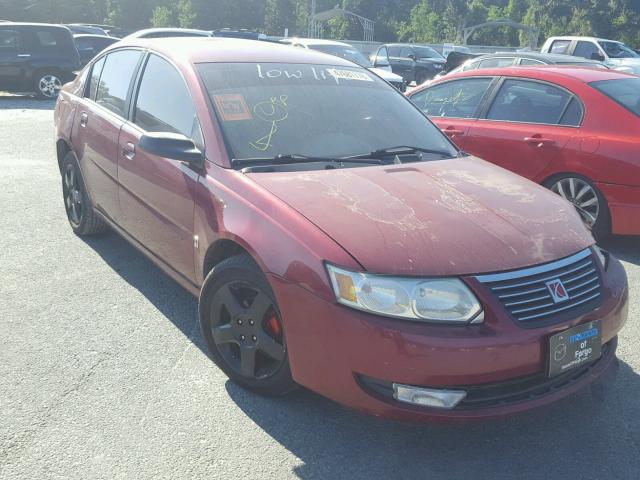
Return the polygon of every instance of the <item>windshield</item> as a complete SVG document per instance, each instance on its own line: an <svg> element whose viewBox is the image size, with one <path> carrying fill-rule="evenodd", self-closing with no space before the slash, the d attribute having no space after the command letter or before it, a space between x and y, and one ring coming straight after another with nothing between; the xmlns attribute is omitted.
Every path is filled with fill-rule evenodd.
<svg viewBox="0 0 640 480"><path fill-rule="evenodd" d="M339 67L324 65L266 63L208 63L198 65L198 70L217 113L230 153L233 159L270 158L280 155L295 154L319 157L341 158L346 156L363 154L395 146L405 146L444 151L451 158L459 153L448 140L426 117L395 89L366 70L359 67Z"/></svg>
<svg viewBox="0 0 640 480"><path fill-rule="evenodd" d="M368 68L372 66L370 61L359 51L353 48L339 45L309 45L309 48L315 50L325 53L344 58L350 61L354 62L363 67Z"/></svg>
<svg viewBox="0 0 640 480"><path fill-rule="evenodd" d="M600 41L599 44L605 51L610 58L631 58L640 57L640 55L635 52L625 45L621 43L617 42L605 41Z"/></svg>
<svg viewBox="0 0 640 480"><path fill-rule="evenodd" d="M430 58L443 59L445 58L433 49L429 47L417 46L412 47L416 53L417 58Z"/></svg>
<svg viewBox="0 0 640 480"><path fill-rule="evenodd" d="M640 78L629 78L627 79L622 79L599 81L590 83L590 85L609 97L636 115L640 116Z"/></svg>

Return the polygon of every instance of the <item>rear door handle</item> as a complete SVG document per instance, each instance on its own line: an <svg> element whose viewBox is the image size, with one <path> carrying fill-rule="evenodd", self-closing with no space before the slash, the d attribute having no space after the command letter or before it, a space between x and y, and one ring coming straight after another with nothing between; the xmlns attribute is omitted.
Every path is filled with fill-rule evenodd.
<svg viewBox="0 0 640 480"><path fill-rule="evenodd" d="M447 127L443 132L449 136L464 135L464 131L457 129L454 127Z"/></svg>
<svg viewBox="0 0 640 480"><path fill-rule="evenodd" d="M523 142L535 145L539 147L541 147L545 145L551 145L555 143L555 141L551 139L546 138L539 136L535 136L535 135L531 137L525 137Z"/></svg>
<svg viewBox="0 0 640 480"><path fill-rule="evenodd" d="M80 118L80 126L84 128L87 126L88 120L88 115L86 112L82 112Z"/></svg>
<svg viewBox="0 0 640 480"><path fill-rule="evenodd" d="M30 58L31 56L31 54L17 54L18 58Z"/></svg>
<svg viewBox="0 0 640 480"><path fill-rule="evenodd" d="M136 154L135 151L135 146L132 142L127 142L125 146L123 147L122 152L123 156L127 158L128 160L132 160L134 159Z"/></svg>

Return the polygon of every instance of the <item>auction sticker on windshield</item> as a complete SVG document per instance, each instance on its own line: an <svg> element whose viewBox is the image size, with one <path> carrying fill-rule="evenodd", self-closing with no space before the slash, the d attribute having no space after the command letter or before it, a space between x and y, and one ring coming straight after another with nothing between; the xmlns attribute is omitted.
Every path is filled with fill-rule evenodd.
<svg viewBox="0 0 640 480"><path fill-rule="evenodd" d="M599 358L601 354L601 328L600 321L594 321L589 323L572 328L550 337L549 347L549 367L548 376L553 377Z"/></svg>
<svg viewBox="0 0 640 480"><path fill-rule="evenodd" d="M252 116L243 95L237 94L221 94L213 96L219 113L224 121L231 121L252 120Z"/></svg>

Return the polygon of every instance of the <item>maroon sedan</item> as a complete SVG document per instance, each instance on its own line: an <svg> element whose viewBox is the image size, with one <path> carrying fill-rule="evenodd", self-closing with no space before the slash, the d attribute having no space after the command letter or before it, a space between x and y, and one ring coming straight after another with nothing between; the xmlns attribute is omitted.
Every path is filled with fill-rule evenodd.
<svg viewBox="0 0 640 480"><path fill-rule="evenodd" d="M598 247L575 211L566 201L522 177L460 152L412 103L374 74L338 57L270 44L238 40L174 39L125 41L100 54L61 94L56 107L57 148L65 206L71 227L79 235L96 234L110 226L198 298L201 329L214 361L229 377L247 389L264 394L283 394L300 384L353 408L398 419L475 418L513 413L559 400L592 382L615 360L616 336L627 317L627 283L622 265Z"/></svg>

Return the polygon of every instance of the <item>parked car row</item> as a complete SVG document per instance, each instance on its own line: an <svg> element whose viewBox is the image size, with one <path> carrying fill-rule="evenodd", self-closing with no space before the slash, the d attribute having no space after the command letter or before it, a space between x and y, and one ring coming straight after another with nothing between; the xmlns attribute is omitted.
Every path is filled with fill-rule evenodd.
<svg viewBox="0 0 640 480"><path fill-rule="evenodd" d="M493 417L523 411L565 398L599 378L614 363L618 334L627 319L628 291L624 269L618 260L597 246L584 221L599 225L601 212L609 212L615 230L629 232L637 225L630 202L638 190L629 179L637 163L638 78L609 70L550 67L467 71L409 94L419 109L374 73L339 55L265 42L215 41L206 38L132 39L108 47L62 90L55 108L57 159L68 222L77 235L97 234L111 227L198 298L201 333L215 363L236 383L259 394L282 395L301 385L366 413L404 420ZM575 206L523 177L468 153L476 151L519 173L541 181L541 171L565 174L552 168L560 158L565 169L609 170L592 182L553 175L557 193L571 194ZM462 151L450 139L467 141ZM431 115L446 135L426 117Z"/></svg>

